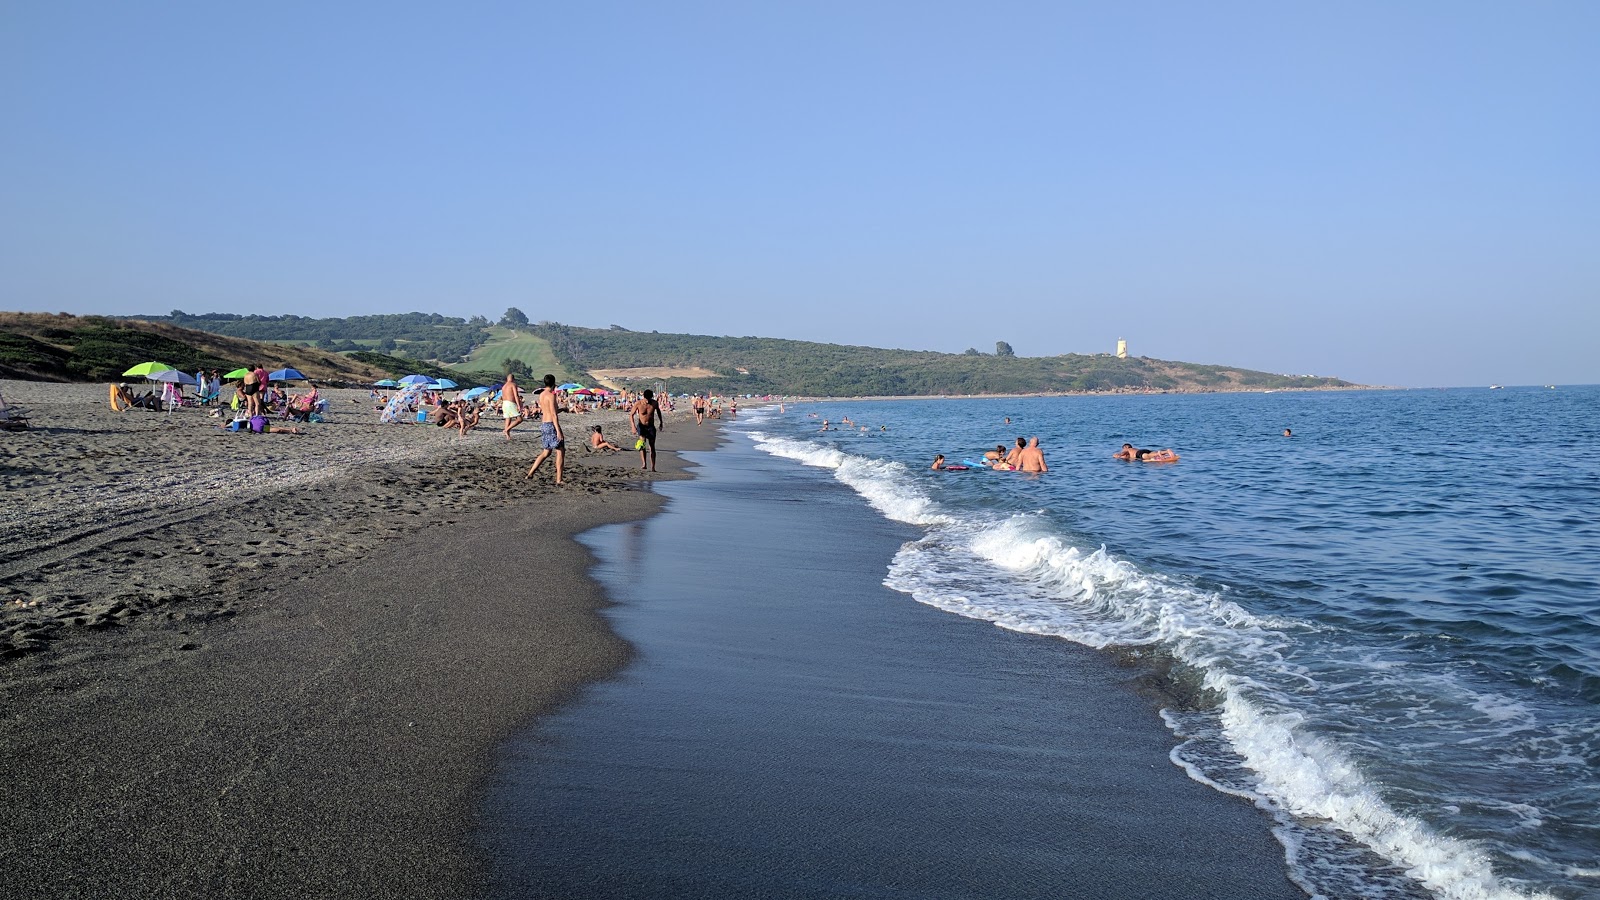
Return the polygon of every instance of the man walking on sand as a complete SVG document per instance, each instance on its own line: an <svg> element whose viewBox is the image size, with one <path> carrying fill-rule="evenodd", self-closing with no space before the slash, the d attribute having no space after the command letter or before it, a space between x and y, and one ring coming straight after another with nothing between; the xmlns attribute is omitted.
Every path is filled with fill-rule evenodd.
<svg viewBox="0 0 1600 900"><path fill-rule="evenodd" d="M559 420L559 405L557 401L556 381L553 374L546 374L544 378L544 386L538 397L538 404L541 415L541 438L542 448L524 478L530 478L549 455L554 454L555 484L563 484L564 458L564 437Z"/></svg>
<svg viewBox="0 0 1600 900"><path fill-rule="evenodd" d="M512 429L524 421L522 410L522 397L519 389L515 382L513 374L508 372L501 393L501 408L503 417L505 421L504 432L505 439L509 442Z"/></svg>
<svg viewBox="0 0 1600 900"><path fill-rule="evenodd" d="M657 422L664 431L664 419L651 389L645 389L641 398L629 409L630 425L634 433L645 441L646 446L640 447L642 472L646 467L647 460L649 472L656 472L656 450Z"/></svg>

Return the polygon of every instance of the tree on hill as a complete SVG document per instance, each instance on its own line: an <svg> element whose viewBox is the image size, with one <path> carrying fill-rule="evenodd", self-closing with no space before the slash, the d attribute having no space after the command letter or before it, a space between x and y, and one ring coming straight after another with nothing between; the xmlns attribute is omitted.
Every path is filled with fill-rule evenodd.
<svg viewBox="0 0 1600 900"><path fill-rule="evenodd" d="M996 348L995 355L998 357L1015 357L1015 353L1011 345L1007 341L996 341Z"/></svg>
<svg viewBox="0 0 1600 900"><path fill-rule="evenodd" d="M967 356L976 356L981 355L979 351L974 348L969 347L964 351L962 355Z"/></svg>
<svg viewBox="0 0 1600 900"><path fill-rule="evenodd" d="M510 327L526 327L529 323L527 316L520 310L512 306L506 310L499 323L501 326Z"/></svg>

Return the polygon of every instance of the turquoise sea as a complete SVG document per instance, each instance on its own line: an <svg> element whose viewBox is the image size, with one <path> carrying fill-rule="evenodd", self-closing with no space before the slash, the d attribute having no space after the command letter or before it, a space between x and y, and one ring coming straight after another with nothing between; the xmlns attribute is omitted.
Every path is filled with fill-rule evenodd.
<svg viewBox="0 0 1600 900"><path fill-rule="evenodd" d="M1304 889L1331 897L1600 897L1600 387L1531 388L815 403L749 411L737 424L739 439L847 485L881 517L917 529L884 564L884 584L913 601L1018 632L1136 657L1169 682L1165 723L1181 740L1171 760L1203 785L1247 798L1272 814L1291 875ZM1041 476L983 470L931 471L935 453L957 462L1019 437L1039 436L1051 469ZM1127 463L1110 458L1122 442L1179 452L1176 464Z"/></svg>

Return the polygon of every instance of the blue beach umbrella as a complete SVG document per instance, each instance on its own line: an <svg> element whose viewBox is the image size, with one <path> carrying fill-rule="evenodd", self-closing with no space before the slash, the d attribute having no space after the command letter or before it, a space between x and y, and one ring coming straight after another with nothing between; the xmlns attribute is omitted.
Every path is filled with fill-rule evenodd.
<svg viewBox="0 0 1600 900"><path fill-rule="evenodd" d="M575 390L584 388L584 385L574 382L569 382L559 386L559 390Z"/></svg>
<svg viewBox="0 0 1600 900"><path fill-rule="evenodd" d="M374 383L374 387L381 387L392 388L398 386L398 382L392 379L384 379Z"/></svg>
<svg viewBox="0 0 1600 900"><path fill-rule="evenodd" d="M476 387L465 392L464 399L473 400L479 397L492 392L492 389L487 387Z"/></svg>
<svg viewBox="0 0 1600 900"><path fill-rule="evenodd" d="M298 370L291 367L286 368L274 371L269 374L269 381L306 380L306 376Z"/></svg>
<svg viewBox="0 0 1600 900"><path fill-rule="evenodd" d="M442 390L450 390L458 388L458 384L452 380L447 378L442 378L437 380L434 384L435 389Z"/></svg>
<svg viewBox="0 0 1600 900"><path fill-rule="evenodd" d="M403 385L418 384L428 384L432 382L432 378L417 374L410 374L399 379L399 384Z"/></svg>

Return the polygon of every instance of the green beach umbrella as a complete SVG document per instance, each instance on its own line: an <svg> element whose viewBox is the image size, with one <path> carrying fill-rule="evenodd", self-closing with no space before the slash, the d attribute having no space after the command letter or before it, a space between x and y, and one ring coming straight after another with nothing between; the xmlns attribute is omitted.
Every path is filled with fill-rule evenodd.
<svg viewBox="0 0 1600 900"><path fill-rule="evenodd" d="M174 368L163 363L151 361L139 364L124 372L122 376L129 377L140 377L152 375L159 372L169 371Z"/></svg>
<svg viewBox="0 0 1600 900"><path fill-rule="evenodd" d="M250 370L246 368L238 368L222 376L226 380L237 379L241 379L245 377L249 374Z"/></svg>

